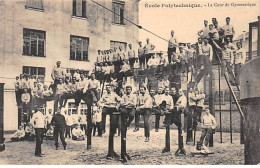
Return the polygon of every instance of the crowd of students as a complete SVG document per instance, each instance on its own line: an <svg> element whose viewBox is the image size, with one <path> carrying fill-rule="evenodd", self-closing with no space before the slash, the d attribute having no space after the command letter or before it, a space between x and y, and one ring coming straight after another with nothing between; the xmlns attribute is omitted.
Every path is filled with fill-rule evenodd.
<svg viewBox="0 0 260 168"><path fill-rule="evenodd" d="M188 43L186 47L179 44L173 30L168 43L168 55L152 53L155 48L148 38L144 47L140 41L137 53L132 49L132 44L129 44L127 52L123 51L122 46L106 51L99 51L95 68L95 73L91 74L90 79L87 78L77 70L72 74L67 74L60 66L62 62L57 61L57 66L54 67L51 75L54 82L50 86L44 85L37 79L34 76L22 75L16 78L15 87L17 104L22 105L25 111L31 107L37 106L47 103L45 101L54 100L54 112L65 107L68 99L74 98L77 110L83 95L89 90L93 96L92 115L92 123L94 126L93 136L98 128L98 137L105 133L106 127L106 116L110 114L110 124L115 128L121 128L114 123L120 123L127 127L135 120L135 127L134 132L139 131L140 115L143 115L144 123L145 142L149 142L150 138L149 119L151 114L155 114L155 132L159 131L160 116L164 116L164 125L168 126L174 123L177 126L181 124L177 117L181 112L193 119L193 126L189 129L195 129L199 121L203 129L201 139L201 144L206 136L204 144L207 145L210 135L216 126L215 118L211 116L207 108L205 117L201 118L205 97L203 90L198 90L196 84L188 89L187 98L180 87L176 87L171 85L166 74L158 82L157 88L151 88L144 84L140 84L140 89L136 92L132 93L132 86L128 85L124 86L120 84L128 74L135 77L139 75L139 70L154 69L170 65L176 74L183 74L194 75L195 83L199 82L201 78L212 70L212 62L214 58L219 58L222 66L222 76L227 70L229 73L229 78L232 78L233 65L235 65L235 81L238 85L239 79L239 70L241 65L245 63L246 55L239 41L236 48L232 43L235 32L234 28L230 23L230 18L227 16L225 25L220 27L216 18L212 18L212 24L208 25L208 21L204 20L204 28L198 32L198 42L192 45ZM64 133L65 137L72 137L73 140L84 140L86 133L86 114L82 111L80 116L71 114L72 113L64 111L66 130ZM105 79L107 81L106 90L100 99L100 86L102 82L96 81L96 77L101 80ZM50 119L46 126L46 135L52 135L52 124ZM18 137L18 140L23 140L23 128L19 128L18 133L13 137ZM112 117L114 112L119 112L124 116L120 122L118 117ZM31 115L25 120L28 122Z"/></svg>

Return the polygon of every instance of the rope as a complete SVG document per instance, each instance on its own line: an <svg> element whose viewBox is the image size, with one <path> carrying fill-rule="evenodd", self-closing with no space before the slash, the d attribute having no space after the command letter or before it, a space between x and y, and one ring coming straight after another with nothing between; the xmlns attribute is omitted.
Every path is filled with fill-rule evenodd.
<svg viewBox="0 0 260 168"><path fill-rule="evenodd" d="M124 17L123 18L123 19L134 25L140 29L141 29L161 39L167 42L169 42L176 47L180 47L177 45L176 45L168 40L156 34L145 28L140 25L139 25L128 19ZM101 7L113 13L118 16L122 16L121 15L115 12L99 3L93 0L91 0L92 2ZM184 48L182 49L188 52L192 52Z"/></svg>

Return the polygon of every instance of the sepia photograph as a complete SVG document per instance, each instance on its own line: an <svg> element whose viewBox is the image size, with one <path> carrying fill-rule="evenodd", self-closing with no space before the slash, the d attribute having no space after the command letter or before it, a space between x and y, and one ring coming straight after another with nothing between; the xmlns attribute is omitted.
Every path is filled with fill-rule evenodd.
<svg viewBox="0 0 260 168"><path fill-rule="evenodd" d="M260 0L254 0L49 0L0 0L0 165L111 165L256 165L260 166Z"/></svg>

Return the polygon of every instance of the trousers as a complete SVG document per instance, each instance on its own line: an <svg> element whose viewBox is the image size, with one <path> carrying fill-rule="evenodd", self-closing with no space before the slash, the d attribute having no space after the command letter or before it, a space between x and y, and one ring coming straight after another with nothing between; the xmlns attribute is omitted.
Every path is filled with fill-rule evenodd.
<svg viewBox="0 0 260 168"><path fill-rule="evenodd" d="M149 118L151 113L151 109L147 108L145 109L141 109L138 111L136 111L135 118L135 124L138 128L140 126L140 122L139 124L140 119L140 115L143 115L144 119L144 123L145 137L150 137L149 122Z"/></svg>
<svg viewBox="0 0 260 168"><path fill-rule="evenodd" d="M200 139L201 144L202 144L204 140L204 145L207 146L209 142L212 132L212 128L202 128L202 133Z"/></svg>
<svg viewBox="0 0 260 168"><path fill-rule="evenodd" d="M57 148L59 143L58 142L58 137L60 136L61 141L64 147L68 144L65 142L64 132L65 134L65 126L55 126L54 131L55 145Z"/></svg>
<svg viewBox="0 0 260 168"><path fill-rule="evenodd" d="M43 141L44 133L44 128L35 128L36 139L36 143L35 154L36 155L42 154L41 145Z"/></svg>

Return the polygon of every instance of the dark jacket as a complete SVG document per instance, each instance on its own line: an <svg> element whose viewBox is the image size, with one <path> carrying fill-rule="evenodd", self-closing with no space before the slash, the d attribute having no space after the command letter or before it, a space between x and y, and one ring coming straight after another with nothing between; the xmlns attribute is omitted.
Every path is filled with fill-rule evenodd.
<svg viewBox="0 0 260 168"><path fill-rule="evenodd" d="M64 126L65 128L66 124L65 117L63 115L59 114L55 114L52 119L51 124L52 125L54 125L56 127Z"/></svg>

